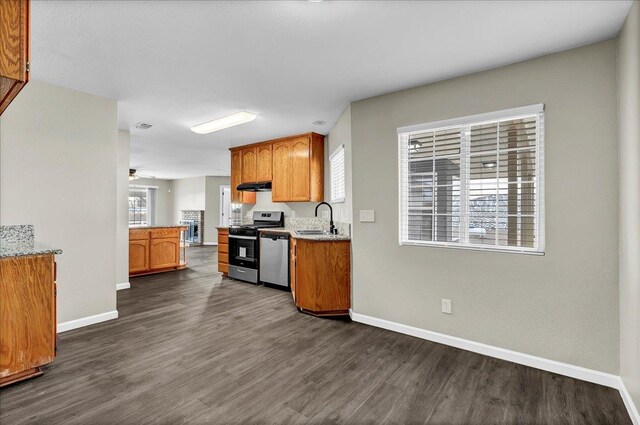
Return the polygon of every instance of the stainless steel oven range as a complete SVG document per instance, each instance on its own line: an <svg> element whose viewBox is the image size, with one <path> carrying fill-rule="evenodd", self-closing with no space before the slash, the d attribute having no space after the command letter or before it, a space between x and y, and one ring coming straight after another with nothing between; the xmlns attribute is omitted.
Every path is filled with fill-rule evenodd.
<svg viewBox="0 0 640 425"><path fill-rule="evenodd" d="M259 234L258 229L267 228L284 227L284 213L280 211L253 211L253 224L236 226L230 226L229 231L229 257L228 261L229 267L228 275L232 278L254 283L259 283Z"/></svg>

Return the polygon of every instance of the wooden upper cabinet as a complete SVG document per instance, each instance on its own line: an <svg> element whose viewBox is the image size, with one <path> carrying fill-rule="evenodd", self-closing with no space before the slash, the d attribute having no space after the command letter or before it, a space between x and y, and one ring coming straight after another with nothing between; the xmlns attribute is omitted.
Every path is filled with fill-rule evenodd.
<svg viewBox="0 0 640 425"><path fill-rule="evenodd" d="M261 145L257 147L257 176L256 178L258 182L263 182L272 181L272 144L267 144L265 145Z"/></svg>
<svg viewBox="0 0 640 425"><path fill-rule="evenodd" d="M242 163L242 183L253 183L257 182L257 151L255 147L241 149L243 150L241 151Z"/></svg>
<svg viewBox="0 0 640 425"><path fill-rule="evenodd" d="M255 192L239 192L235 189L239 183L272 182L272 202L320 202L324 200L324 136L314 133L299 135L231 149L231 168L232 202L255 203Z"/></svg>
<svg viewBox="0 0 640 425"><path fill-rule="evenodd" d="M281 142L277 142L273 144L272 159L273 170L272 177L272 202L286 202L290 200L290 195L291 191L290 187L291 183L290 178L290 157L291 147L289 141L285 141Z"/></svg>
<svg viewBox="0 0 640 425"><path fill-rule="evenodd" d="M303 202L311 200L310 193L310 137L301 137L290 141L290 166L290 188L289 201L301 201Z"/></svg>
<svg viewBox="0 0 640 425"><path fill-rule="evenodd" d="M0 0L0 113L1 115L29 79L29 35L30 31L29 20L29 0Z"/></svg>
<svg viewBox="0 0 640 425"><path fill-rule="evenodd" d="M242 149L231 149L231 203L256 203L256 196L255 192L243 192L237 190L237 186L243 182L243 161L244 153Z"/></svg>

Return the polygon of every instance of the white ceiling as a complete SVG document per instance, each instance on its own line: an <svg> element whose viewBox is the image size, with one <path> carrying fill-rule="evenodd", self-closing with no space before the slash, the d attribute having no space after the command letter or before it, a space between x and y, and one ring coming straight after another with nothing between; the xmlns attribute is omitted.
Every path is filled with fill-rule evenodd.
<svg viewBox="0 0 640 425"><path fill-rule="evenodd" d="M139 173L164 178L178 178L202 175L229 175L228 147L309 131L328 133L348 102L512 63L614 37L622 25L632 1L496 2L333 1L313 2L303 1L195 2L145 1L140 2L38 1L32 2L32 78L119 100L119 127L126 130L141 120L155 125L148 131L132 130L131 164ZM258 118L250 123L206 135L191 133L190 126L240 110L256 113ZM327 121L323 126L311 125L316 120Z"/></svg>

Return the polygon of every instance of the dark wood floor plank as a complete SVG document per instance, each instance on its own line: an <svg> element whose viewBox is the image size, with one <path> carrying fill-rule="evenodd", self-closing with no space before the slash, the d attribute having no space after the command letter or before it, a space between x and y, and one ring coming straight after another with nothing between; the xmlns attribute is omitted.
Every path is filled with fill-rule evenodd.
<svg viewBox="0 0 640 425"><path fill-rule="evenodd" d="M45 371L44 376L0 390L0 424L26 424L297 424L429 424L556 424L631 424L618 391L607 388L349 321L321 319L298 313L287 292L226 279L218 272L214 247L189 248L189 268L183 271L133 278L131 289L118 292L119 319L64 333L59 336L59 356Z"/></svg>

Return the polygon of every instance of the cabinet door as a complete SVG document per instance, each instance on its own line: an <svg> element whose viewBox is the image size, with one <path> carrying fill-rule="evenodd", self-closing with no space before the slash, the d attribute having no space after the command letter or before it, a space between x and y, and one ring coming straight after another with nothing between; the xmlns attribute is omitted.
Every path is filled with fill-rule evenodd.
<svg viewBox="0 0 640 425"><path fill-rule="evenodd" d="M29 80L29 73L27 67L29 60L29 37L30 33L29 22L29 0L1 0L0 5L0 115Z"/></svg>
<svg viewBox="0 0 640 425"><path fill-rule="evenodd" d="M272 181L272 145L271 144L267 145L262 145L257 148L257 181L260 182L268 181Z"/></svg>
<svg viewBox="0 0 640 425"><path fill-rule="evenodd" d="M130 240L129 245L129 275L144 272L149 271L149 239L144 240Z"/></svg>
<svg viewBox="0 0 640 425"><path fill-rule="evenodd" d="M272 155L273 159L272 178L272 202L286 202L290 201L291 188L290 161L290 142L285 141L283 142L277 142L273 144L273 148Z"/></svg>
<svg viewBox="0 0 640 425"><path fill-rule="evenodd" d="M241 182L242 159L242 155L240 150L231 151L231 201L234 203L242 203L242 192L238 191L237 187Z"/></svg>
<svg viewBox="0 0 640 425"><path fill-rule="evenodd" d="M289 179L291 183L290 201L310 201L310 141L309 137L301 137L290 141L290 174Z"/></svg>
<svg viewBox="0 0 640 425"><path fill-rule="evenodd" d="M180 261L179 244L179 240L172 238L163 238L161 239L151 239L149 253L149 265L151 270L174 267L178 266Z"/></svg>
<svg viewBox="0 0 640 425"><path fill-rule="evenodd" d="M296 248L296 242L294 238L291 238L290 257L290 284L291 292L294 302L296 302Z"/></svg>
<svg viewBox="0 0 640 425"><path fill-rule="evenodd" d="M246 148L242 150L242 183L253 183L257 182L256 176L257 166L257 152L255 147L251 148Z"/></svg>

